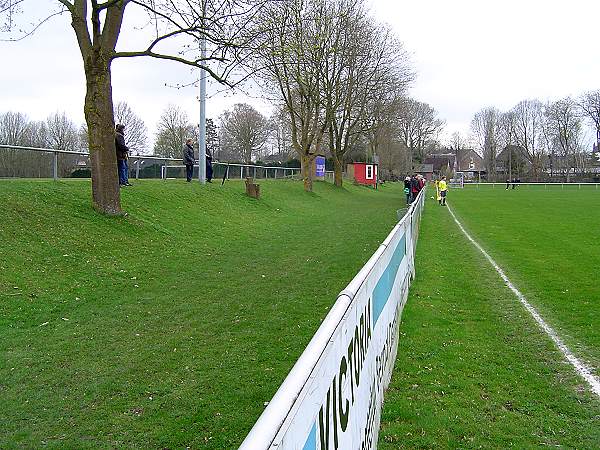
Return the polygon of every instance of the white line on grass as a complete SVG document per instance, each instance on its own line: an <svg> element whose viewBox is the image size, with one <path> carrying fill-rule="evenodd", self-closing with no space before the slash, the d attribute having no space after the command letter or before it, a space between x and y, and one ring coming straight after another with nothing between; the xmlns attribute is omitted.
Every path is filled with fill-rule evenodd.
<svg viewBox="0 0 600 450"><path fill-rule="evenodd" d="M594 375L592 370L579 360L569 349L554 330L544 320L536 310L527 300L523 294L514 286L504 272L485 250L471 237L458 220L450 207L447 208L458 226L471 243L485 256L499 274L506 284L513 292L539 325L553 341L563 354L565 358L575 369L579 375L587 381L590 386L593 393L600 398L600 379Z"/></svg>

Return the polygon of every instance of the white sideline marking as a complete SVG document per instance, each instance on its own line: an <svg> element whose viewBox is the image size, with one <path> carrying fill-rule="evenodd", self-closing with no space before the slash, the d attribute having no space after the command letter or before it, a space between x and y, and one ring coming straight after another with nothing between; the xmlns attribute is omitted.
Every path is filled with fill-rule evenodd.
<svg viewBox="0 0 600 450"><path fill-rule="evenodd" d="M583 363L571 352L551 326L548 325L536 310L527 300L523 294L514 286L504 272L485 250L471 237L458 220L450 207L447 208L457 225L468 239L487 259L499 274L506 284L514 293L536 321L540 327L553 341L563 354L565 358L575 369L579 375L587 381L590 386L593 393L600 398L600 379L594 375L592 370Z"/></svg>

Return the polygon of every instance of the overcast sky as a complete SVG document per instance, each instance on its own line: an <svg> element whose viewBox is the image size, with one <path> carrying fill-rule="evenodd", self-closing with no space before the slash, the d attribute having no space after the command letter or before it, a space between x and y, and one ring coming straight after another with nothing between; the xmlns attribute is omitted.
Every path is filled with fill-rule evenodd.
<svg viewBox="0 0 600 450"><path fill-rule="evenodd" d="M587 90L600 89L600 1L596 0L505 0L496 2L481 0L371 0L372 11L377 18L390 24L411 54L418 77L410 93L414 98L429 103L447 123L445 136L457 130L466 135L473 115L483 107L492 106L507 110L523 99L537 98L543 101L578 95ZM0 112L15 111L26 113L31 119L42 120L52 113L65 111L76 123L83 123L83 105L85 86L81 57L67 14L53 19L32 36L17 43L0 42L0 53L3 63L0 72ZM126 101L145 122L152 138L160 114L170 103L182 107L196 124L199 110L196 87L177 89L170 86L195 80L198 75L188 68L174 63L141 58L116 60L113 64L113 97L115 102ZM207 101L207 116L215 118L238 101L250 103L265 114L270 113L270 105L256 88L249 88L251 98L241 94L215 95L217 85L211 84L208 91L214 95ZM56 4L56 0L28 0L39 11ZM136 41L125 33L120 40L120 48L131 50ZM135 25L135 18L126 14L125 27Z"/></svg>

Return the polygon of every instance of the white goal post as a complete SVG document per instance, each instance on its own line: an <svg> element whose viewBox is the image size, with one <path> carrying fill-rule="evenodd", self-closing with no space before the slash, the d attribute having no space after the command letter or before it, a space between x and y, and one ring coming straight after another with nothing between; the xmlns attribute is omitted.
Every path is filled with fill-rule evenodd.
<svg viewBox="0 0 600 450"><path fill-rule="evenodd" d="M453 189L460 188L464 188L464 179L462 175L460 177L452 178L450 179L448 184L450 188L455 188Z"/></svg>

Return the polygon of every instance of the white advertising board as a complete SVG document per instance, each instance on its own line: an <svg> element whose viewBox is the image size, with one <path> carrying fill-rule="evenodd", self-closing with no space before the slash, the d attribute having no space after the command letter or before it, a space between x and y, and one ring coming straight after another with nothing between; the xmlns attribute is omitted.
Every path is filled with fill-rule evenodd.
<svg viewBox="0 0 600 450"><path fill-rule="evenodd" d="M396 356L400 318L408 293L408 289L414 269L414 251L419 225L412 222L419 220L424 196L423 192L380 247L338 298L333 308L267 408L242 445L241 450L260 449L328 450L367 449L376 448L384 392L390 380Z"/></svg>

